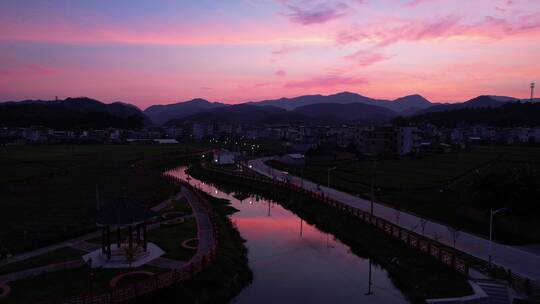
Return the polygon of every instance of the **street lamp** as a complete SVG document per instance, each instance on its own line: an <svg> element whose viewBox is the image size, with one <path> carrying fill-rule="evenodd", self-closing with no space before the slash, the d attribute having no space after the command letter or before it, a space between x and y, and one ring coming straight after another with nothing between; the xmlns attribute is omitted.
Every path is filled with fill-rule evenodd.
<svg viewBox="0 0 540 304"><path fill-rule="evenodd" d="M490 214L489 241L489 263L490 267L492 263L492 253L493 233L493 219L496 214L503 211L507 210L509 208L501 208L496 210L490 209Z"/></svg>
<svg viewBox="0 0 540 304"><path fill-rule="evenodd" d="M328 188L330 188L330 172L336 169L338 167L333 167L328 169L328 174L327 178Z"/></svg>

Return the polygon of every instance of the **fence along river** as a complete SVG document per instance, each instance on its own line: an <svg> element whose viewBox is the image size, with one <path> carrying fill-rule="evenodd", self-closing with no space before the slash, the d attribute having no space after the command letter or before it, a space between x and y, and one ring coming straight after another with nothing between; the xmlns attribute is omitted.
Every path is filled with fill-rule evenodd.
<svg viewBox="0 0 540 304"><path fill-rule="evenodd" d="M189 176L190 182L212 196L229 200L234 208L239 209L231 217L243 237L247 241L249 264L254 273L253 283L247 287L234 299L232 303L350 303L354 302L365 303L409 303L400 291L393 285L385 270L375 264L371 264L371 294L367 294L369 286L370 261L353 254L349 248L331 235L319 230L284 208L278 203L253 195L241 195L237 193L226 193L215 186ZM167 173L185 180L189 177L182 166Z"/></svg>

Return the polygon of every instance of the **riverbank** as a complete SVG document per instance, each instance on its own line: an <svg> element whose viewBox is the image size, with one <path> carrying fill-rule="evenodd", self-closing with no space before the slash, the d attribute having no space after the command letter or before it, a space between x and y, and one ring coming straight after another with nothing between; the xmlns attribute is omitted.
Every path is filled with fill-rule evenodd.
<svg viewBox="0 0 540 304"><path fill-rule="evenodd" d="M339 161L335 160L319 160L307 159L306 165L292 165L274 161L266 162L272 167L326 186L329 180L333 188L367 199L371 199L371 185L373 181L377 200L391 207L410 212L481 236L485 238L489 237L489 214L490 208L510 207L508 201L512 202L511 207L497 216L493 235L496 241L518 245L536 243L540 241L538 212L528 202L536 196L530 192L539 182L538 171L540 167L540 149L536 147L504 146L475 146L463 151L439 154L429 154L421 156L408 156L397 159L380 159L376 161L360 160ZM504 179L513 172L516 177L523 175L528 177L521 179L517 186Z"/></svg>
<svg viewBox="0 0 540 304"><path fill-rule="evenodd" d="M230 220L228 216L237 210L232 208L227 200L219 199L200 192L209 202L216 212L216 223L219 232L217 249L215 259L205 270L186 281L135 300L131 302L136 304L149 303L156 303L156 299L161 303L168 303L180 301L183 303L227 303L241 291L246 286L252 282L253 276L248 264L247 253L247 249L244 245L245 241L241 236Z"/></svg>
<svg viewBox="0 0 540 304"><path fill-rule="evenodd" d="M413 250L385 234L365 224L353 217L342 213L326 205L316 202L304 195L280 189L273 189L266 184L240 179L233 179L228 176L208 171L199 166L190 168L189 173L195 177L240 189L246 192L259 194L280 202L285 207L300 216L309 223L315 225L318 229L332 234L345 244L349 246L356 255L363 257L368 257L388 271L389 275L396 286L414 303L421 303L428 298L453 297L466 295L472 292L470 287L465 278L458 273L442 265L428 255Z"/></svg>

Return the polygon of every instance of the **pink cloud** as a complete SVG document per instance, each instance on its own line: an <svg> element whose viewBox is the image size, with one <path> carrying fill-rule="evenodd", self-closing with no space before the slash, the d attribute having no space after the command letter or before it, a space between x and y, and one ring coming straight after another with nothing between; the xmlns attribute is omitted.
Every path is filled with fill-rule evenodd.
<svg viewBox="0 0 540 304"><path fill-rule="evenodd" d="M303 0L298 1L286 1L285 5L289 12L285 14L291 22L303 25L320 24L336 19L341 18L347 15L349 7L346 3L340 2L333 5L323 1L315 3L313 1Z"/></svg>
<svg viewBox="0 0 540 304"><path fill-rule="evenodd" d="M407 3L406 2L406 6L413 7L425 2L427 2L427 0L413 0L411 1Z"/></svg>
<svg viewBox="0 0 540 304"><path fill-rule="evenodd" d="M284 55L301 50L303 48L296 46L291 46L287 45L289 46L283 46L278 49L272 51L272 54L275 55Z"/></svg>
<svg viewBox="0 0 540 304"><path fill-rule="evenodd" d="M364 67L372 65L385 60L387 60L391 57L380 53L375 53L370 51L362 50L361 50L356 52L345 57L347 59L354 62L359 66L364 66Z"/></svg>
<svg viewBox="0 0 540 304"><path fill-rule="evenodd" d="M274 75L278 76L279 77L284 77L286 76L286 72L283 70L278 70L276 71L275 71Z"/></svg>
<svg viewBox="0 0 540 304"><path fill-rule="evenodd" d="M284 85L285 88L298 88L302 89L323 88L331 88L347 86L356 85L363 85L368 84L367 80L363 78L358 78L329 75L331 76L318 77L305 80L289 82Z"/></svg>
<svg viewBox="0 0 540 304"><path fill-rule="evenodd" d="M337 42L341 44L348 44L360 41L370 43L378 47L384 47L402 41L411 42L438 39L447 39L455 37L472 38L476 38L499 39L540 30L540 12L528 15L521 16L512 21L506 19L486 16L481 20L474 23L466 24L462 23L463 17L456 15L449 15L442 18L426 20L395 20L388 25L384 24L375 24L356 31L346 30L339 33L337 37Z"/></svg>
<svg viewBox="0 0 540 304"><path fill-rule="evenodd" d="M37 64L25 63L14 65L13 64L7 65L7 64L2 68L0 68L0 82L6 82L13 79L31 78L38 77L43 77L50 76L57 73L59 70L46 66Z"/></svg>

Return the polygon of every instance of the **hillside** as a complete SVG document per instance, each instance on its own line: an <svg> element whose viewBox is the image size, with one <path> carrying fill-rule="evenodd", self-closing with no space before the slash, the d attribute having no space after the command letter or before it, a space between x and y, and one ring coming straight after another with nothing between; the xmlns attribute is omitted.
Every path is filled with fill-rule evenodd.
<svg viewBox="0 0 540 304"><path fill-rule="evenodd" d="M360 103L340 104L324 103L322 104L316 104L304 106L296 108L293 112L314 118L328 118L325 120L331 120L342 123L357 122L383 122L399 115L395 112L380 106L367 105Z"/></svg>
<svg viewBox="0 0 540 304"><path fill-rule="evenodd" d="M366 105L358 103L346 104L325 103L302 106L290 111L274 106L257 106L250 104L245 104L233 105L198 113L182 118L174 119L166 123L166 125L177 125L187 121L193 122L242 124L248 125L286 123L293 124L321 124L334 125L346 123L378 123L385 122L398 115L397 113L382 107Z"/></svg>
<svg viewBox="0 0 540 304"><path fill-rule="evenodd" d="M431 112L437 112L455 110L461 109L482 108L492 108L499 107L510 101L509 97L505 97L493 96L482 95L462 103L442 104L432 106L424 109L418 112L412 114L419 114Z"/></svg>
<svg viewBox="0 0 540 304"><path fill-rule="evenodd" d="M398 112L409 110L414 108L419 109L424 109L433 105L425 98L419 95L411 95L399 98L393 101L370 98L359 94L348 92L342 92L335 94L326 96L322 95L308 95L291 98L284 98L272 100L267 100L256 102L251 102L248 104L266 106L274 106L289 110L293 110L299 107L308 105L333 103L336 104L342 104L359 103L369 105L379 106Z"/></svg>
<svg viewBox="0 0 540 304"><path fill-rule="evenodd" d="M288 111L276 107L266 106L261 107L245 104L235 105L227 106L187 116L187 117L173 119L166 123L166 125L175 125L185 121L210 123L214 122L236 124L256 124L260 123L274 115L286 115Z"/></svg>
<svg viewBox="0 0 540 304"><path fill-rule="evenodd" d="M152 121L158 125L161 125L173 119L179 119L183 118L199 113L213 109L227 106L228 105L216 102L210 102L204 99L199 98L188 101L165 105L155 105L151 106L144 110L144 112Z"/></svg>
<svg viewBox="0 0 540 304"><path fill-rule="evenodd" d="M515 127L519 126L536 127L540 127L540 103L522 102L524 103L507 103L498 107L487 107L465 108L439 112L431 112L409 117L401 117L393 120L399 124L404 125L422 123L430 123L438 126L451 127L456 127L459 123L463 122L471 124L483 124L504 127Z"/></svg>
<svg viewBox="0 0 540 304"><path fill-rule="evenodd" d="M91 128L101 128L112 127L132 129L142 127L149 124L150 120L136 107L119 102L108 104L103 103L96 100L84 97L78 98L68 98L64 100L53 101L31 100L19 102L9 102L0 104L0 126L21 127L33 125L45 126L56 129Z"/></svg>

